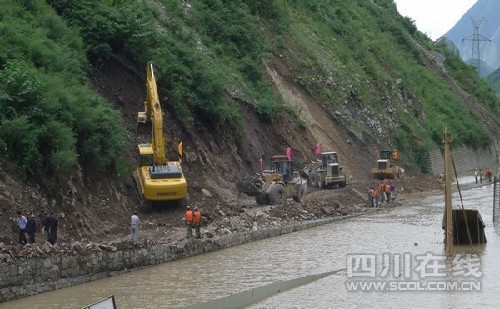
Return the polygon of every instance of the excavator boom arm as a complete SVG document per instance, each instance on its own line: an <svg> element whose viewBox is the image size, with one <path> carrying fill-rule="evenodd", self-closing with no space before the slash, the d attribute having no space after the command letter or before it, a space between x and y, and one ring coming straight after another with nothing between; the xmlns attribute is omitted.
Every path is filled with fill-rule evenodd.
<svg viewBox="0 0 500 309"><path fill-rule="evenodd" d="M165 140L163 134L163 114L158 96L156 80L154 74L152 62L150 61L147 65L147 74L146 87L147 93L145 102L145 112L140 112L138 115L138 121L143 122L150 120L152 123L152 138L153 160L156 165L166 165Z"/></svg>

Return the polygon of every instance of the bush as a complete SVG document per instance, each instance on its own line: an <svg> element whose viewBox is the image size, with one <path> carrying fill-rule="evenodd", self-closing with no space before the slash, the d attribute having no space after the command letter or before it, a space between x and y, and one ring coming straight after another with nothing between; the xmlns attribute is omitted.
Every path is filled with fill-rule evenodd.
<svg viewBox="0 0 500 309"><path fill-rule="evenodd" d="M91 162L96 168L105 169L116 168L121 157L121 153L125 147L125 128L118 113L97 96L83 86L74 85L71 80L62 80L56 75L47 75L23 61L9 60L0 73L0 143L4 157L16 165L21 175L34 175L41 174L58 177L63 177L80 159L83 164Z"/></svg>
<svg viewBox="0 0 500 309"><path fill-rule="evenodd" d="M1 144L4 145L7 159L15 165L21 173L23 175L34 175L39 169L42 166L43 158L38 149L37 149L39 133L39 129L32 123L30 121L27 116L24 115L3 120L0 125L0 136Z"/></svg>

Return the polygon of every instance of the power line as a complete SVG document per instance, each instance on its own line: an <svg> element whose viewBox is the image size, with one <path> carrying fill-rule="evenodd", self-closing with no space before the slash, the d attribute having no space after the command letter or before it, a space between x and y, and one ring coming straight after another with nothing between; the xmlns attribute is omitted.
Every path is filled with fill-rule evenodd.
<svg viewBox="0 0 500 309"><path fill-rule="evenodd" d="M481 64L480 55L480 42L487 41L487 42L491 42L491 40L483 36L479 33L479 30L480 26L484 20L484 18L483 18L478 22L477 22L471 17L470 17L473 24L474 29L474 33L471 35L467 37L462 39L462 42L467 41L472 41L472 65L477 68L476 69L479 75L480 73L480 68Z"/></svg>

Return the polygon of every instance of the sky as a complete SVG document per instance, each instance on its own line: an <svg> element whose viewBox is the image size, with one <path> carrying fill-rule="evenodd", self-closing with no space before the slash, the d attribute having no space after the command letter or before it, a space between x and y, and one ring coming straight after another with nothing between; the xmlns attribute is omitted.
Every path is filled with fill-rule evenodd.
<svg viewBox="0 0 500 309"><path fill-rule="evenodd" d="M432 40L436 40L443 35L455 25L459 20L478 0L395 0L399 13L403 16L407 16L414 20L418 30L428 35Z"/></svg>

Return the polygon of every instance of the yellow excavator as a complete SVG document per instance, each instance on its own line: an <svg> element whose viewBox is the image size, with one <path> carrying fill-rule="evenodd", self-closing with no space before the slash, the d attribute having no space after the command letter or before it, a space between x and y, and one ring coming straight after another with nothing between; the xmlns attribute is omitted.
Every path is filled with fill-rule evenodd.
<svg viewBox="0 0 500 309"><path fill-rule="evenodd" d="M168 201L175 202L179 205L187 202L187 183L182 171L181 160L177 161L168 161L165 148L165 139L163 133L163 115L157 91L156 79L155 79L152 62L147 62L146 90L145 111L138 112L137 123L142 124L151 123L152 143L138 144L137 148L138 152L138 162L136 170L133 175L137 186L137 190L140 204L139 208L143 211L150 211L154 202Z"/></svg>

